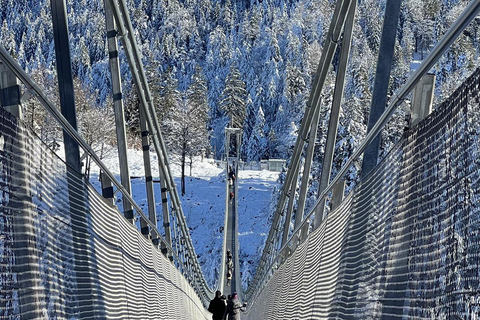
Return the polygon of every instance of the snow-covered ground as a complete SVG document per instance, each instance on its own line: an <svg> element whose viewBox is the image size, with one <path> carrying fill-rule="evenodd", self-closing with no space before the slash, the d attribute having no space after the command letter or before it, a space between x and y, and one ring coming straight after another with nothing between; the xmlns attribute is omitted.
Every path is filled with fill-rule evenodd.
<svg viewBox="0 0 480 320"><path fill-rule="evenodd" d="M216 284L220 260L220 252L223 241L223 230L225 209L225 169L211 159L198 159L193 162L192 176L186 176L186 194L181 197L182 206L197 254L208 283L213 286ZM241 170L238 174L238 213L241 271L244 285L252 277L261 254L262 245L269 230L267 223L269 214L270 200L274 191L280 189L277 182L278 172L247 170ZM147 213L147 198L146 194L142 151L129 149L128 156L130 175L138 178L132 179L132 191L133 197L139 206ZM108 169L119 179L120 171L116 152L111 152L109 157L103 160ZM179 163L171 161L170 167L179 193L181 170ZM98 178L99 168L92 164L90 182L100 191L100 183ZM155 184L155 189L157 216L161 220L161 203L159 185ZM154 179L159 176L156 155L152 154L152 167ZM190 172L187 166L186 173Z"/></svg>

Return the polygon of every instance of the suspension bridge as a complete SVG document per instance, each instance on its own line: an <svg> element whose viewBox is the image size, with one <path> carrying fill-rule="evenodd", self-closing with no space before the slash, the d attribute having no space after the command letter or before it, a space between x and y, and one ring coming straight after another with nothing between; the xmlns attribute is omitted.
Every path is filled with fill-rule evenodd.
<svg viewBox="0 0 480 320"><path fill-rule="evenodd" d="M415 72L387 103L387 88L401 1L387 1L367 134L364 140L334 177L330 177L338 122L357 1L337 1L284 183L256 273L247 290L242 290L239 268L236 196L229 199L229 194L238 192L237 183L225 184L225 229L219 279L216 289L208 286L197 259L170 169L168 157L125 0L105 0L106 24L121 176L119 182L76 130L75 107L65 5L63 0L51 0L51 6L61 110L56 106L11 55L0 45L1 98L0 119L0 244L0 319L210 319L211 315L206 309L216 290L238 292L240 300L248 303L242 319L477 319L480 315L480 232L479 107L480 69L474 72L446 101L432 108L434 77L428 73L441 56L477 15L480 9L480 0L471 1ZM126 151L126 138L117 42L122 44L139 97L148 209L145 213L132 198ZM319 119L321 94L335 51L341 45L317 201L309 212L305 212L305 200ZM64 130L65 159L60 158L22 121L22 103L36 98ZM411 93L413 97L409 124L399 142L378 163L379 135L391 116ZM81 154L88 155L102 169L102 195L95 190L82 173ZM158 227L151 165L150 144L157 156L160 177L163 225ZM349 168L362 156L362 174L355 188L346 194L344 180ZM238 174L240 129L227 129L225 149L236 148L234 161L228 162ZM230 284L226 284L226 250L233 252L234 270ZM121 197L123 206L120 211L113 200L116 195ZM289 196L299 189L299 199Z"/></svg>

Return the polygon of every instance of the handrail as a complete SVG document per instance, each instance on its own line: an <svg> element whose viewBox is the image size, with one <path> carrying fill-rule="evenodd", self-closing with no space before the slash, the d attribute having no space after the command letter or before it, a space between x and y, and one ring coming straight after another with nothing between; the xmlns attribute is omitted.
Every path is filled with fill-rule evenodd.
<svg viewBox="0 0 480 320"><path fill-rule="evenodd" d="M348 10L352 0L342 0L337 2L335 9L329 28L323 49L321 59L319 63L309 99L307 105L304 116L302 120L287 174L286 179L281 192L273 218L272 226L265 242L265 246L254 277L253 282L256 282L260 269L263 273L264 266L269 262L267 256L270 255L271 247L276 243L275 239L279 226L280 218L283 214L285 202L293 179L297 177L297 173L293 169L298 167L303 148L309 128L312 122L314 113L318 112L320 107L320 94L323 88L329 67L335 51L337 47L337 43L333 41L333 36L338 39L344 24ZM250 285L244 294L248 297L250 293Z"/></svg>
<svg viewBox="0 0 480 320"><path fill-rule="evenodd" d="M266 275L278 261L279 253L287 247L299 232L304 228L306 223L311 223L310 218L312 218L316 208L320 203L322 198L326 196L334 186L347 172L353 163L363 152L369 143L379 134L390 118L397 107L403 102L405 98L413 89L420 80L423 75L428 72L452 43L476 16L480 11L480 0L474 0L465 9L455 22L449 29L416 71L399 90L393 98L384 112L363 141L321 194L319 194L315 203L311 210L300 225L292 232L292 235L276 254L267 267L262 268L263 274L259 276L259 280L256 276L254 280L255 289L259 291L258 283L264 281Z"/></svg>
<svg viewBox="0 0 480 320"><path fill-rule="evenodd" d="M31 92L37 97L45 108L57 121L61 126L82 148L87 153L92 157L95 162L109 178L122 194L142 217L145 219L149 226L155 229L160 240L166 244L168 248L172 249L161 236L156 226L150 221L142 210L119 181L114 176L94 151L65 118L51 101L44 94L38 86L8 53L4 46L0 44L0 58L7 66L26 87Z"/></svg>
<svg viewBox="0 0 480 320"><path fill-rule="evenodd" d="M167 188L170 192L172 204L176 213L183 236L187 243L188 256L194 265L195 271L199 272L198 276L195 280L199 280L209 297L213 298L214 292L207 284L197 258L186 223L181 204L170 169L168 165L168 159L165 145L163 139L151 96L147 81L134 35L133 28L128 12L127 7L124 0L119 0L119 3L113 0L109 0L113 9L114 17L118 25L122 26L122 30L126 30L126 36L121 37L122 41L134 80L137 86L138 93L141 101L140 107L144 109L148 126L159 160L159 165L167 184ZM123 18L119 15L123 15Z"/></svg>
<svg viewBox="0 0 480 320"><path fill-rule="evenodd" d="M166 149L162 138L148 86L140 56L134 37L133 28L124 1L120 1L120 8L114 0L105 0L110 1L119 31L119 37L122 41L133 78L137 86L142 108L147 116L147 122L159 160L159 166L165 178L166 186L171 196L171 201L181 229L182 237L186 241L185 250L189 260L181 263L187 265L191 264L192 268L179 265L183 273L194 272L196 276L189 282L198 289L198 293L205 304L209 298L213 297L213 291L207 284L197 258L187 226L179 198L168 163ZM71 137L89 154L133 207L141 216L152 230L156 230L159 239L179 262L182 261L170 244L166 242L157 228L143 212L126 190L115 178L89 146L63 116L49 99L45 96L41 90L14 60L2 46L1 55L8 66L30 91L34 92L42 104Z"/></svg>

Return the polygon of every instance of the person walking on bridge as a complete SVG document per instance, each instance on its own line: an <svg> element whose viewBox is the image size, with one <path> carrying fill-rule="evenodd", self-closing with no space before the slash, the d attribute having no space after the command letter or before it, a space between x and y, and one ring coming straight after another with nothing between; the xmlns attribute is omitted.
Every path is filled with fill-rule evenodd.
<svg viewBox="0 0 480 320"><path fill-rule="evenodd" d="M214 299L210 301L209 308L208 306L208 311L212 313L212 320L223 320L226 308L226 306L225 299L222 299L221 291L217 290Z"/></svg>
<svg viewBox="0 0 480 320"><path fill-rule="evenodd" d="M224 320L240 320L240 311L246 311L246 304L245 302L242 306L238 300L238 296L236 292L235 292L231 294L231 299L228 300L225 315Z"/></svg>
<svg viewBox="0 0 480 320"><path fill-rule="evenodd" d="M235 183L235 178L236 180L235 174L233 170L234 169L230 169L229 174L229 178L230 184L232 187Z"/></svg>
<svg viewBox="0 0 480 320"><path fill-rule="evenodd" d="M231 284L231 278L232 280L234 266L232 258L233 257L231 252L228 248L227 253L227 260L226 265L227 271L226 275L227 281L227 286L230 286Z"/></svg>

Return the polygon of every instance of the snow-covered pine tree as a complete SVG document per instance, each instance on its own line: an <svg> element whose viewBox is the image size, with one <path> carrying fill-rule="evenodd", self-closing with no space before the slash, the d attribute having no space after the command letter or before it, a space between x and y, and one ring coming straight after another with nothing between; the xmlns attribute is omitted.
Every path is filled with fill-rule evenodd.
<svg viewBox="0 0 480 320"><path fill-rule="evenodd" d="M174 143L171 140L175 134L174 128L176 125L177 110L180 106L182 97L180 92L178 90L178 82L171 67L161 74L158 94L159 98L158 105L156 105L158 119L166 144L170 149Z"/></svg>
<svg viewBox="0 0 480 320"><path fill-rule="evenodd" d="M242 128L245 120L246 112L246 87L244 82L242 79L239 70L234 63L230 68L230 72L227 77L225 85L225 88L222 93L222 98L220 102L220 107L226 114L229 118L229 126L235 128Z"/></svg>
<svg viewBox="0 0 480 320"><path fill-rule="evenodd" d="M208 100L210 108L210 126L212 133L211 138L211 142L216 158L222 153L224 141L224 129L228 121L220 108L221 95L225 87L225 80L229 71L230 54L231 50L230 43L227 39L224 30L218 25L210 34L207 41L207 49L204 64L204 70L206 77L208 92Z"/></svg>
<svg viewBox="0 0 480 320"><path fill-rule="evenodd" d="M11 31L7 22L7 20L4 20L1 27L0 32L0 41L5 48L14 58L17 57L16 52L17 45L14 34Z"/></svg>
<svg viewBox="0 0 480 320"><path fill-rule="evenodd" d="M241 155L242 159L247 159L248 140L249 140L254 128L255 124L256 116L257 112L255 107L253 104L253 102L250 94L249 93L247 98L246 105L246 118L244 123L243 130L242 141L244 141L241 146Z"/></svg>
<svg viewBox="0 0 480 320"><path fill-rule="evenodd" d="M265 120L263 111L261 107L259 107L256 118L254 127L251 134L247 144L246 157L247 155L247 161L258 161L262 159L266 152L267 146L267 140L264 132Z"/></svg>
<svg viewBox="0 0 480 320"><path fill-rule="evenodd" d="M209 139L208 125L209 119L209 112L207 94L207 86L204 74L200 66L197 65L194 75L192 76L191 85L187 92L187 96L188 102L191 108L189 116L190 116L191 144L186 153L190 160L190 175L192 175L192 171L193 157L199 155L210 154L211 150Z"/></svg>

